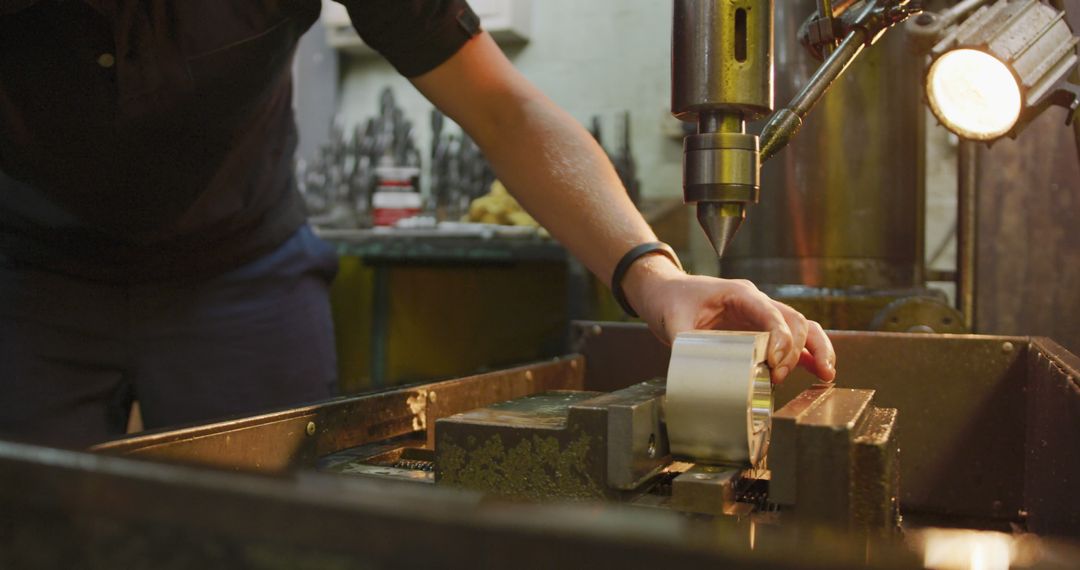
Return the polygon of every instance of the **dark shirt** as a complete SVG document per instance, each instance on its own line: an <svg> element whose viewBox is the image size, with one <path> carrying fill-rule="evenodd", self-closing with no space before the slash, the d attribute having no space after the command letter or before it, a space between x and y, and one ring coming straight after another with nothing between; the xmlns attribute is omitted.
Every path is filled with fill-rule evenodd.
<svg viewBox="0 0 1080 570"><path fill-rule="evenodd" d="M274 249L296 231L305 217L294 179L293 157L297 136L292 107L291 59L299 37L316 21L322 4L315 0L0 0L0 255L15 263L87 278L114 281L142 281L213 275L234 268ZM361 37L408 77L424 74L449 58L477 31L476 18L464 0L343 0Z"/></svg>

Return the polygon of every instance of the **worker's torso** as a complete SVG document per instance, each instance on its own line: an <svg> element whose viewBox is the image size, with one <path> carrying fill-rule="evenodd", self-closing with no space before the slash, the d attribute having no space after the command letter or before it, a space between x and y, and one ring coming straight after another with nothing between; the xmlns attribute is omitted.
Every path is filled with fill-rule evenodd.
<svg viewBox="0 0 1080 570"><path fill-rule="evenodd" d="M270 249L290 235L304 219L291 177L296 135L291 106L290 59L300 36L318 18L319 0L41 0L27 8L0 17L0 253L8 259L99 279L151 279L220 271Z"/></svg>

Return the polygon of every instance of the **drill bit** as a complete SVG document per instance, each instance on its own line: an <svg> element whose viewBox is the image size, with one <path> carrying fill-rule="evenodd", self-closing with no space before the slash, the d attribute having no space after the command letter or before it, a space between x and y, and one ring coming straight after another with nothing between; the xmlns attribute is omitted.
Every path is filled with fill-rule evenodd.
<svg viewBox="0 0 1080 570"><path fill-rule="evenodd" d="M727 248L733 239L745 217L745 205L741 202L711 202L703 201L698 203L697 210L697 218L716 253L718 258L722 258Z"/></svg>

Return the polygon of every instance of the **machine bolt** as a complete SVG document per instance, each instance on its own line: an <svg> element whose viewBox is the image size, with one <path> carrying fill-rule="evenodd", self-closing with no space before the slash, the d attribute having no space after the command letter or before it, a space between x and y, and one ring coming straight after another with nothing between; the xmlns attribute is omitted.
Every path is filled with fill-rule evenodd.
<svg viewBox="0 0 1080 570"><path fill-rule="evenodd" d="M594 336L598 336L602 334L602 329L600 325L592 325L589 330L590 333Z"/></svg>
<svg viewBox="0 0 1080 570"><path fill-rule="evenodd" d="M316 430L316 426L315 422L311 421L309 421L306 427L306 431L307 435L312 436L315 434Z"/></svg>
<svg viewBox="0 0 1080 570"><path fill-rule="evenodd" d="M534 380L534 375L533 371L530 370L525 372L525 380L530 381Z"/></svg>
<svg viewBox="0 0 1080 570"><path fill-rule="evenodd" d="M1012 342L1007 341L1002 343L1001 348L1002 352L1006 354L1010 353L1014 350L1014 346Z"/></svg>

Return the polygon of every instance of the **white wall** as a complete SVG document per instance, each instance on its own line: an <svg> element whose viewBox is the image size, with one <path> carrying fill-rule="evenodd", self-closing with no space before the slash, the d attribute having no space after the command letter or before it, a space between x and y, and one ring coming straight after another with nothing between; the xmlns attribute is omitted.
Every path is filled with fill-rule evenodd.
<svg viewBox="0 0 1080 570"><path fill-rule="evenodd" d="M928 270L954 270L956 266L956 238L957 192L957 154L958 138L939 125L931 112L926 110L927 137L926 146L926 256ZM944 290L951 300L955 295L955 284L951 282L933 282L932 286Z"/></svg>
<svg viewBox="0 0 1080 570"><path fill-rule="evenodd" d="M534 0L530 43L505 49L515 66L558 104L586 125L592 115L601 115L604 144L615 149L616 114L631 110L632 148L645 197L681 196L681 141L661 135L662 124L679 123L668 115L671 1L660 0ZM382 58L342 56L341 117L346 125L355 125L375 113L382 86L392 85L399 104L417 125L417 139L424 157L428 156L430 137L429 114L432 106Z"/></svg>

